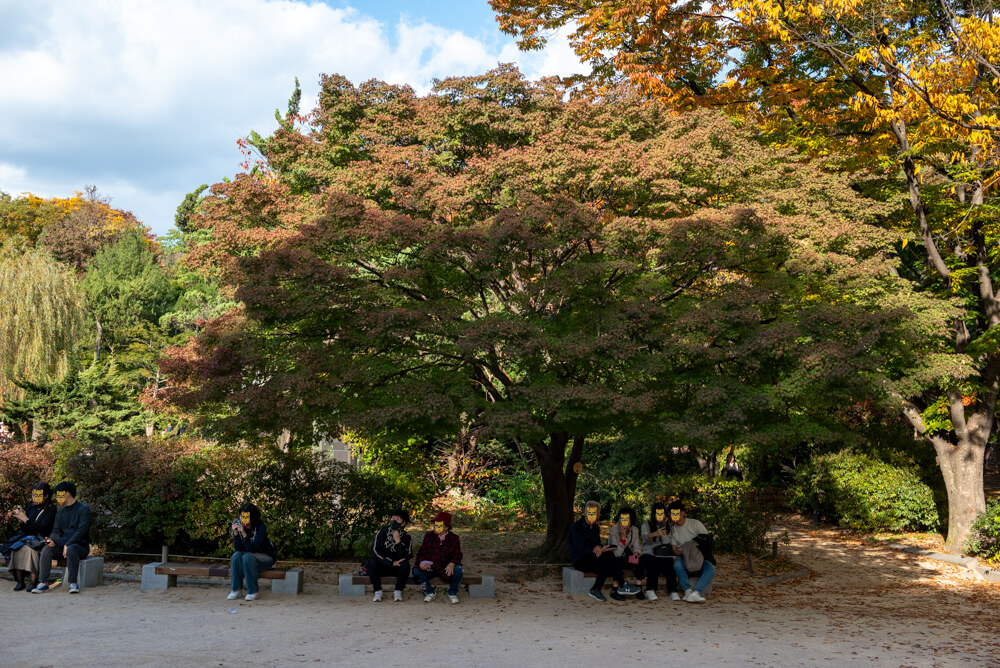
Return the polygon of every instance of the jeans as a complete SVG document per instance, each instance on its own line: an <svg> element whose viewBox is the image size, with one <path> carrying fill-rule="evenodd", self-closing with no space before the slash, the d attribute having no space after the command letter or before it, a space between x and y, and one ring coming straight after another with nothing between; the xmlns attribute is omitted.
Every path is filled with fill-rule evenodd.
<svg viewBox="0 0 1000 668"><path fill-rule="evenodd" d="M676 562L677 558L665 557L659 557L648 554L643 554L640 558L640 568L646 575L646 590L656 592L658 585L659 577L662 573L665 579L668 593L676 592L678 586L677 579L672 562Z"/></svg>
<svg viewBox="0 0 1000 668"><path fill-rule="evenodd" d="M80 560L87 557L90 549L89 545L72 544L66 547L66 570L64 579L67 584L77 584ZM49 580L53 555L63 556L61 546L52 547L47 545L41 549L39 567L39 583L47 583Z"/></svg>
<svg viewBox="0 0 1000 668"><path fill-rule="evenodd" d="M587 554L581 559L573 564L574 569L586 572L596 572L594 589L600 590L609 576L613 578L615 585L624 585L624 578L622 561L615 557L613 553L609 551L598 557L591 552Z"/></svg>
<svg viewBox="0 0 1000 668"><path fill-rule="evenodd" d="M711 562L705 560L699 578L698 585L693 589L701 595L707 586L711 583L715 573L715 568ZM686 591L691 588L687 570L681 557L674 558L674 568L679 584L681 590Z"/></svg>
<svg viewBox="0 0 1000 668"><path fill-rule="evenodd" d="M374 590L378 591L382 589L382 584L381 577L384 575L393 575L396 577L394 591L402 591L407 583L410 571L410 564L408 560L404 560L397 566L387 565L372 556L366 563L366 568Z"/></svg>
<svg viewBox="0 0 1000 668"><path fill-rule="evenodd" d="M231 559L231 591L238 591L242 589L245 577L248 594L255 594L259 592L258 577L259 571L268 569L276 563L273 557L261 553L235 552Z"/></svg>
<svg viewBox="0 0 1000 668"><path fill-rule="evenodd" d="M431 570L425 571L418 568L414 568L413 572L416 582L421 585L425 593L433 593L433 588L430 584L430 580L435 577L439 577L443 580L449 581L448 595L457 595L459 586L463 577L463 571L461 566L456 565L450 578L446 576L443 570L439 571Z"/></svg>

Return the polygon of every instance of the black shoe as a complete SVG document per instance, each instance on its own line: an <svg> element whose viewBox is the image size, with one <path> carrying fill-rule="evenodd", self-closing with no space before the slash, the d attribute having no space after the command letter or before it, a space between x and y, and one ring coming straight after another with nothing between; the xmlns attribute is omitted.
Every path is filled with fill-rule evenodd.
<svg viewBox="0 0 1000 668"><path fill-rule="evenodd" d="M599 589L591 589L589 592L589 596L595 600L601 602L605 602L607 600Z"/></svg>
<svg viewBox="0 0 1000 668"><path fill-rule="evenodd" d="M610 593L610 597L614 600L619 601L624 601L625 597L618 592L617 588L612 588Z"/></svg>
<svg viewBox="0 0 1000 668"><path fill-rule="evenodd" d="M26 584L22 581L20 581L15 584L13 591L18 592L16 591L21 591L26 589Z"/></svg>

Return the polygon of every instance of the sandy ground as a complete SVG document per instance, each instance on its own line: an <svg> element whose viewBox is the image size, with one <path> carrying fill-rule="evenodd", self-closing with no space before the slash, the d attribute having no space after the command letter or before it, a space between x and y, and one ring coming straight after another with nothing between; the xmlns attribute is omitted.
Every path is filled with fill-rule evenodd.
<svg viewBox="0 0 1000 668"><path fill-rule="evenodd" d="M496 600L470 599L462 591L460 605L451 605L442 597L426 605L411 585L404 603L337 597L335 585L307 583L302 597L272 596L265 583L261 600L251 603L225 601L227 586L182 585L165 593L141 593L138 583L117 582L70 597L63 587L42 596L11 592L11 582L0 579L2 666L241 666L305 664L364 666L448 666L633 665L642 662L653 665L956 666L1000 666L1000 640L997 616L1000 587L975 581L956 567L868 545L802 524L789 524L793 544L782 548L785 554L813 571L810 576L770 586L746 575L720 570L715 590L706 605L639 601L596 603L585 596L565 596L555 582L499 583ZM735 572L738 560L724 564Z"/></svg>

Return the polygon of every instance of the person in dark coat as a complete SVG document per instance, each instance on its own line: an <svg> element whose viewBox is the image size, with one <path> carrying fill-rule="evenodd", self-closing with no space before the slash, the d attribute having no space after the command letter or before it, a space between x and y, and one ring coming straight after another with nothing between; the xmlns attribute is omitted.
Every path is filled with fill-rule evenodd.
<svg viewBox="0 0 1000 668"><path fill-rule="evenodd" d="M590 597L601 602L607 601L601 590L607 578L611 576L617 586L612 588L611 595L613 599L621 601L625 600L624 596L618 592L619 587L624 587L624 576L621 562L615 558L614 546L603 544L598 520L600 516L601 506L597 501L588 501L585 508L584 516L572 524L568 536L569 553L574 569L585 572L592 571L596 573L595 585L589 592Z"/></svg>
<svg viewBox="0 0 1000 668"><path fill-rule="evenodd" d="M433 530L426 534L420 547L416 559L417 563L413 571L417 583L421 585L425 593L424 602L431 602L435 596L435 590L429 581L436 576L449 583L448 595L449 601L453 604L459 604L458 592L463 576L462 560L463 556L459 538L452 530L452 517L450 513L441 511L433 519Z"/></svg>
<svg viewBox="0 0 1000 668"><path fill-rule="evenodd" d="M409 513L404 509L392 510L389 524L378 531L368 560L365 567L374 589L374 603L383 599L382 583L381 579L383 575L395 575L394 601L402 601L404 588L408 580L410 572L410 564L413 557L411 536L404 530L409 521Z"/></svg>
<svg viewBox="0 0 1000 668"><path fill-rule="evenodd" d="M247 593L245 601L253 601L259 597L258 575L260 571L270 569L276 562L276 550L268 537L266 524L262 521L260 511L253 503L247 502L241 507L239 517L230 525L233 538L234 552L231 559L231 591L226 599L233 600L241 596L244 578L246 582Z"/></svg>
<svg viewBox="0 0 1000 668"><path fill-rule="evenodd" d="M51 534L56 516L57 509L52 500L53 493L49 484L39 481L31 490L31 504L24 508L17 508L10 514L21 523L18 533L5 543L4 555L7 559L8 570L15 580L14 592L33 589L37 586L40 560L40 545L36 548L26 544L24 540L40 541ZM30 576L30 586L26 585L24 580Z"/></svg>
<svg viewBox="0 0 1000 668"><path fill-rule="evenodd" d="M63 481L54 488L59 507L52 529L39 556L39 583L31 589L31 593L43 593L49 590L48 582L53 558L64 558L66 562L66 581L69 585L69 594L77 594L81 591L77 582L80 561L88 556L90 550L89 533L91 514L89 507L76 499L77 491L76 485L70 481Z"/></svg>

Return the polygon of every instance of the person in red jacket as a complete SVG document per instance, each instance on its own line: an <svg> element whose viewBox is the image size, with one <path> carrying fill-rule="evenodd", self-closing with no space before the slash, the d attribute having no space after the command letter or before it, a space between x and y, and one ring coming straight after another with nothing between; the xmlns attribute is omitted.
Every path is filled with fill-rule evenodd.
<svg viewBox="0 0 1000 668"><path fill-rule="evenodd" d="M459 537L452 532L452 515L442 510L433 519L434 530L426 534L417 554L415 567L413 571L416 580L423 588L425 594L424 601L429 602L435 598L435 592L429 581L435 576L449 583L448 597L452 604L459 604L458 589L463 577L462 563L462 554Z"/></svg>

